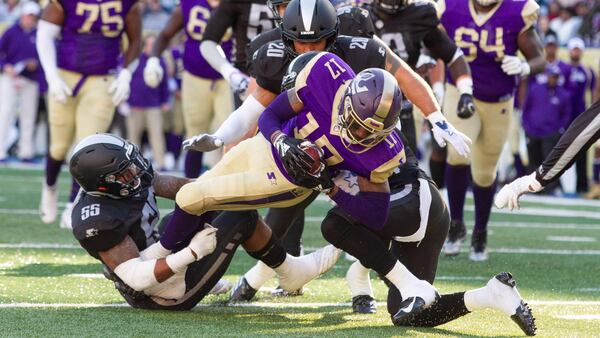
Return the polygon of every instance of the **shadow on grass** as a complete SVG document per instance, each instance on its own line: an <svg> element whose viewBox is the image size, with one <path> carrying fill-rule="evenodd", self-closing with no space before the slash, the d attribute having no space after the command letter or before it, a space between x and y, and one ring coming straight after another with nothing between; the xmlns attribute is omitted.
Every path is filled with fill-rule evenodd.
<svg viewBox="0 0 600 338"><path fill-rule="evenodd" d="M102 273L102 269L100 264L61 264L39 263L25 265L14 269L4 270L4 276L22 277L55 277L73 274L81 274Z"/></svg>

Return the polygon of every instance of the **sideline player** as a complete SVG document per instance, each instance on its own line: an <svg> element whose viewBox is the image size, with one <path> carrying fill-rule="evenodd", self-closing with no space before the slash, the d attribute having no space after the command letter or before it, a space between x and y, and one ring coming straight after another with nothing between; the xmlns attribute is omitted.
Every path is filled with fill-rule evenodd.
<svg viewBox="0 0 600 338"><path fill-rule="evenodd" d="M49 87L48 112L50 139L49 151L46 161L45 173L40 204L40 215L43 222L49 224L56 220L58 192L57 180L61 167L72 144L86 136L98 132L106 132L110 125L116 106L128 99L131 78L141 51L141 7L135 0L116 1L112 0L86 0L76 1L52 0L43 11L38 27L36 43L39 56ZM123 32L128 37L128 46L124 53L123 68L118 70L119 57L122 53L120 48ZM61 227L70 228L70 218L72 203L68 203L61 218ZM69 201L73 201L79 188L74 180Z"/></svg>
<svg viewBox="0 0 600 338"><path fill-rule="evenodd" d="M446 185L448 190L450 213L452 221L445 250L445 255L457 255L466 236L463 214L466 191L472 180L475 205L475 223L471 241L470 259L476 261L488 260L487 241L487 227L496 186L496 170L498 159L506 141L513 108L513 99L519 77L539 73L545 69L544 52L534 26L538 17L539 7L534 0L519 1L515 0L459 0L449 1L439 0L438 4L441 15L440 21L449 35L463 51L472 71L476 114L470 117L460 116L456 110L459 96L455 80L450 73L443 105L443 109L449 121L474 141L471 159L461 156L452 148L448 150L446 173ZM519 50L528 61L522 60L515 55Z"/></svg>
<svg viewBox="0 0 600 338"><path fill-rule="evenodd" d="M213 1L201 0L187 0L182 2L174 10L164 29L160 32L150 58L144 70L144 79L149 86L158 85L163 76L163 72L157 59L167 47L169 42L183 28L187 37L184 43L183 61L184 69L182 81L182 101L186 138L202 133L213 132L226 119L232 108L231 99L231 93L228 83L207 62L200 53L199 47L208 21L217 6ZM185 160L184 171L186 177L195 178L200 175L203 157L201 152L187 152ZM231 54L231 42L227 40L222 43L226 54Z"/></svg>

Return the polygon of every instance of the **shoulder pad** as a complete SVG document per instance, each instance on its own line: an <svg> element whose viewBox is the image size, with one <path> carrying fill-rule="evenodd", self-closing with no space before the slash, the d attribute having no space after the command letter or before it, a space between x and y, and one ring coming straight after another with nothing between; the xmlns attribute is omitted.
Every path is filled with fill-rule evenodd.
<svg viewBox="0 0 600 338"><path fill-rule="evenodd" d="M313 51L302 54L294 59L289 65L283 78L281 86L282 86L282 91L291 89L295 86L296 78L309 62L319 54L319 52Z"/></svg>

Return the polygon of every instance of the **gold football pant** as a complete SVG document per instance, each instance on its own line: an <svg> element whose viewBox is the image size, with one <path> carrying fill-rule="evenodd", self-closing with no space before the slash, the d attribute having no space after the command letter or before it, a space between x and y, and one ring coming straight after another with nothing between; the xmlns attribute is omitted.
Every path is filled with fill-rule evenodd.
<svg viewBox="0 0 600 338"><path fill-rule="evenodd" d="M111 96L107 91L115 76L88 76L80 85L83 75L81 74L60 69L59 74L62 80L73 90L78 89L75 96L68 97L65 104L58 102L49 97L48 106L50 137L50 156L56 160L63 160L73 143L78 141L87 136L100 132L106 132L110 126L115 109Z"/></svg>
<svg viewBox="0 0 600 338"><path fill-rule="evenodd" d="M225 154L221 161L213 168L194 181L183 186L176 195L176 201L179 207L189 213L199 215L207 211L216 210L249 210L267 207L288 207L299 203L308 197L313 190L297 186L285 178L277 166L273 157L270 143L260 134L253 137L242 142Z"/></svg>
<svg viewBox="0 0 600 338"><path fill-rule="evenodd" d="M447 84L443 107L444 114L457 130L467 135L473 141L470 158L466 158L458 154L452 146L448 147L448 155L447 162L451 165L471 165L471 172L474 183L479 186L484 187L491 186L495 180L497 163L508 136L508 132L513 109L513 98L495 104L474 99L476 113L468 119L460 119L457 114L457 107L460 95L455 86Z"/></svg>
<svg viewBox="0 0 600 338"><path fill-rule="evenodd" d="M149 141L152 151L154 162L157 170L163 170L165 166L164 159L166 145L163 130L163 114L159 107L154 107L150 108L132 108L130 114L127 118L126 122L127 126L129 140L141 149L142 136L145 129L147 131Z"/></svg>

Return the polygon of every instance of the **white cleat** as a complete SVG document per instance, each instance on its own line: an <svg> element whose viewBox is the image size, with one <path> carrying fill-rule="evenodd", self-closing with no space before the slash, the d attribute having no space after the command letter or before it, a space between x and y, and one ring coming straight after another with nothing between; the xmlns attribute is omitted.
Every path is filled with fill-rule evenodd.
<svg viewBox="0 0 600 338"><path fill-rule="evenodd" d="M60 222L59 227L62 229L72 229L72 225L71 216L73 210L74 204L70 202L66 204L65 208L62 213Z"/></svg>
<svg viewBox="0 0 600 338"><path fill-rule="evenodd" d="M288 255L284 264L288 265L285 274L279 274L279 285L284 291L292 292L300 289L306 284L332 268L340 257L342 251L336 248L331 244L310 254L298 257Z"/></svg>
<svg viewBox="0 0 600 338"><path fill-rule="evenodd" d="M494 277L486 284L486 288L489 294L489 298L492 302L491 307L495 308L510 316L513 321L522 329L525 334L532 336L536 334L536 330L535 319L530 308L522 299L516 287L516 283L512 275L507 272L501 272Z"/></svg>
<svg viewBox="0 0 600 338"><path fill-rule="evenodd" d="M230 291L232 287L232 283L226 280L222 279L220 279L209 292L209 294L216 295L222 294L226 293Z"/></svg>
<svg viewBox="0 0 600 338"><path fill-rule="evenodd" d="M487 261L489 258L489 254L487 248L483 248L483 250L479 251L478 251L473 247L471 247L469 255L469 259L472 261L478 262Z"/></svg>
<svg viewBox="0 0 600 338"><path fill-rule="evenodd" d="M43 183L41 198L39 208L39 212L42 222L46 224L51 224L56 220L57 214L57 206L58 196L57 185L51 186L46 185L46 183Z"/></svg>

